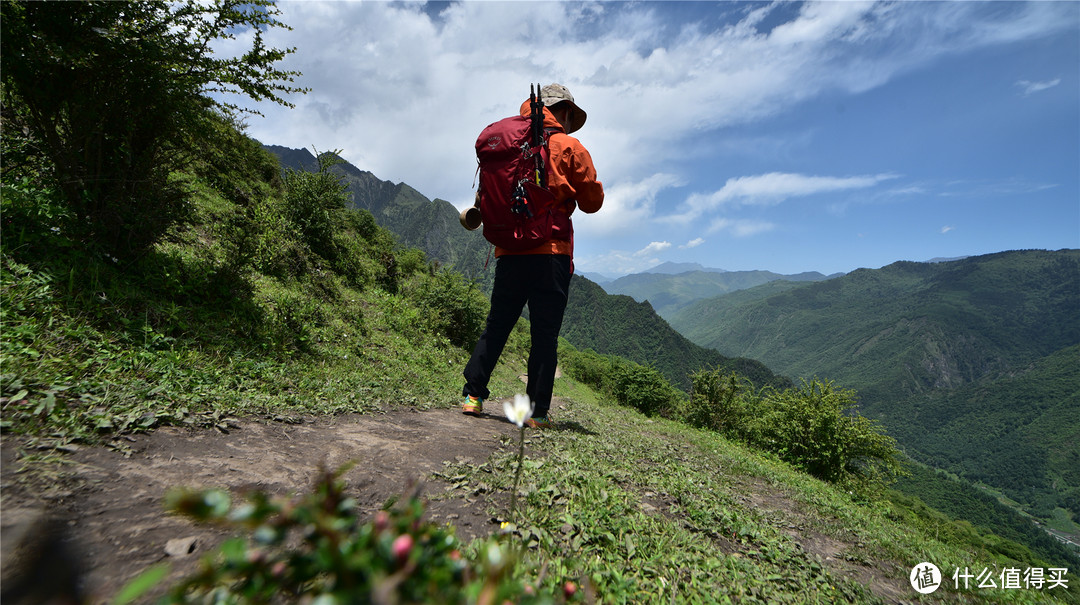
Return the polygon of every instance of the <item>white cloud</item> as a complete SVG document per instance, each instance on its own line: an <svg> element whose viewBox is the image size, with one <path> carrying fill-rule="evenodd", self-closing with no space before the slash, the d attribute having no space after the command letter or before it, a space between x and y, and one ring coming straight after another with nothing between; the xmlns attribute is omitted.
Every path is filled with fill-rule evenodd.
<svg viewBox="0 0 1080 605"><path fill-rule="evenodd" d="M941 234L945 234L955 229L951 226L943 226L940 231Z"/></svg>
<svg viewBox="0 0 1080 605"><path fill-rule="evenodd" d="M1033 194L1039 192L1057 189L1061 185L1054 183L1040 183L1014 178L1009 178L995 181L987 180L978 181L964 180L952 181L944 184L945 190L938 192L937 196L946 197L970 197L1009 196Z"/></svg>
<svg viewBox="0 0 1080 605"><path fill-rule="evenodd" d="M442 197L460 207L470 203L475 162L473 142L484 125L516 112L530 82L563 81L590 115L587 126L576 134L590 150L609 195L608 208L581 224L605 233L627 228L653 217L656 192L688 182L680 161L687 153L686 140L720 127L750 123L826 93L845 95L863 92L938 58L988 45L1033 38L1076 24L1069 3L1037 2L988 8L982 3L807 3L792 17L768 32L758 30L765 19L778 17L777 5L689 5L704 18L676 22L663 3L453 2L433 18L420 3L279 1L280 19L294 29L266 32L268 45L298 48L279 67L304 72L295 84L312 88L310 94L290 99L298 106L291 110L267 102L256 106L266 117L248 119L250 134L264 143L341 150L345 159L383 179L407 182L429 197ZM728 203L769 203L770 193L744 191L758 182L729 182L732 188L694 199L704 209ZM220 53L245 47L242 34L235 44L222 44ZM772 192L773 200L805 194Z"/></svg>
<svg viewBox="0 0 1080 605"><path fill-rule="evenodd" d="M1057 78L1049 81L1034 82L1026 80L1021 80L1016 82L1016 85L1022 88L1024 97L1057 86L1061 83L1061 78Z"/></svg>
<svg viewBox="0 0 1080 605"><path fill-rule="evenodd" d="M645 259L621 250L611 250L602 254L592 255L577 254L575 260L575 266L584 271L598 272L607 275L623 275L640 272L659 263L656 259Z"/></svg>
<svg viewBox="0 0 1080 605"><path fill-rule="evenodd" d="M681 185L681 179L673 174L654 174L639 181L621 182L613 186L605 186L605 199L601 212L579 219L580 214L575 214L575 230L588 235L609 235L643 229L654 219L657 194L666 189Z"/></svg>
<svg viewBox="0 0 1080 605"><path fill-rule="evenodd" d="M638 257L655 254L666 250L673 245L669 242L665 241L661 242L654 241L643 248L634 253L634 257Z"/></svg>
<svg viewBox="0 0 1080 605"><path fill-rule="evenodd" d="M726 232L736 237L747 237L774 230L776 226L771 222L746 219L733 219L721 217L712 221L708 229L709 233L722 232Z"/></svg>
<svg viewBox="0 0 1080 605"><path fill-rule="evenodd" d="M724 207L743 206L769 206L781 203L791 198L831 192L872 187L885 180L896 178L894 174L886 174L848 177L810 176L797 174L773 173L728 179L723 188L708 194L695 193L689 196L680 208L681 212L665 219L675 223L686 223L708 213Z"/></svg>
<svg viewBox="0 0 1080 605"><path fill-rule="evenodd" d="M705 242L704 238L698 237L687 242L686 244L679 246L679 249L689 249L694 248L701 245Z"/></svg>

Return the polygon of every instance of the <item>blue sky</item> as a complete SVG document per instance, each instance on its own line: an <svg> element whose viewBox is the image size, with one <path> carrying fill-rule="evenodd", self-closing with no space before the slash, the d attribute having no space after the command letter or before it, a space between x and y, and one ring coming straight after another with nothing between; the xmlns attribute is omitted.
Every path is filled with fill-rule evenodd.
<svg viewBox="0 0 1080 605"><path fill-rule="evenodd" d="M281 66L303 72L297 83L312 92L291 98L296 108L250 104L265 115L248 118L248 134L267 144L333 150L382 179L408 183L430 198L444 198L460 208L472 203L475 166L473 144L483 126L516 111L531 82L563 82L590 116L577 137L590 149L608 197L597 215L574 214L578 270L618 276L671 260L733 270L844 272L893 262L981 254L1014 249L1080 248L1080 2L836 2L814 3L654 2L279 2L280 19L294 29L270 31L268 43L298 49Z"/></svg>

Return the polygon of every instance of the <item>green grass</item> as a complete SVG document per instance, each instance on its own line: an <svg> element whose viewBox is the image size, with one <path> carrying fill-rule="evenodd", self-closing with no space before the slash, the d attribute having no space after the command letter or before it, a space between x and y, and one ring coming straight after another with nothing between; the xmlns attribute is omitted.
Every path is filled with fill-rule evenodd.
<svg viewBox="0 0 1080 605"><path fill-rule="evenodd" d="M1072 517L1069 512L1061 508L1054 509L1054 514L1050 521L1049 526L1056 530L1068 533L1080 535L1080 525Z"/></svg>
<svg viewBox="0 0 1080 605"><path fill-rule="evenodd" d="M232 414L280 417L374 411L401 405L423 407L456 405L460 397L461 371L469 355L460 343L471 338L487 307L482 294L465 281L429 266L421 252L397 247L390 236L360 212L342 210L337 236L349 240L352 249L338 252L338 260L360 268L347 280L301 242L286 239L294 230L265 231L263 223L246 221L254 203L258 212L273 212L275 201L237 203L204 186L192 187L198 223L181 226L137 263L121 265L66 238L55 217L64 215L49 190L32 184L3 189L4 245L0 262L0 428L30 436L39 445L107 442L124 433L167 424L222 425ZM493 387L512 391L527 351L527 331L517 329L507 348L506 360L493 380ZM270 248L282 257L263 263L275 269L300 267L296 274L259 271L260 257L236 252Z"/></svg>
<svg viewBox="0 0 1080 605"><path fill-rule="evenodd" d="M467 352L427 333L409 299L377 290L363 292L344 288L334 304L311 300L302 284L289 285L273 280L257 280L255 300L270 313L291 306L304 328L292 338L306 340L318 353L306 353L292 349L270 354L257 346L227 350L207 347L192 338L166 336L147 323L125 330L106 329L83 314L73 314L47 275L5 259L2 276L4 336L2 344L3 429L26 433L59 443L96 441L119 433L173 423L211 424L228 415L293 416L375 411L396 406L443 407L457 404ZM520 363L523 333L518 330L492 386L510 392L522 368Z"/></svg>
<svg viewBox="0 0 1080 605"><path fill-rule="evenodd" d="M766 456L710 433L606 403L591 391L567 379L559 381L556 393L568 400L558 417L559 430L528 433L528 453L519 494L518 523L509 527L525 552L518 572L529 582L542 573L551 582L575 581L589 583L602 602L744 602L793 603L850 601L871 603L882 601L858 580L873 574L907 588L903 600L919 601L906 582L911 568L923 561L934 562L950 576L953 569L1017 565L989 552L970 551L935 536L936 527L912 525L908 512L885 502L859 504L848 494ZM511 488L516 448L508 445L505 451L482 465L453 465L445 472L459 478L453 489L470 493L480 486L505 495ZM935 596L980 602L1049 602L1076 595L982 589L954 591L950 580ZM507 517L506 501L492 508L493 515Z"/></svg>

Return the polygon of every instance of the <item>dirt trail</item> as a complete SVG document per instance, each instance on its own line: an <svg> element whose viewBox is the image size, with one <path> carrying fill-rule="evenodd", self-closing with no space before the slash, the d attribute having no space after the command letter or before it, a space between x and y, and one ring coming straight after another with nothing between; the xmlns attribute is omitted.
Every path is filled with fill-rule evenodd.
<svg viewBox="0 0 1080 605"><path fill-rule="evenodd" d="M16 453L25 442L17 437L3 436L0 496L3 543L0 550L8 560L18 533L40 531L31 525L44 509L56 520L75 559L81 562L80 572L95 603L106 602L126 582L151 565L167 559L173 563L173 579L189 572L204 554L214 549L227 535L219 528L201 526L163 512L163 498L171 487L226 488L235 493L256 489L279 495L306 491L321 463L332 469L354 460L357 464L345 474L349 492L357 498L364 513L373 514L390 498L406 491L412 481L422 481L422 496L429 497L443 493L445 485L429 478L448 461L482 463L518 430L503 418L500 402L489 402L485 418L466 417L457 410L403 410L380 414L308 419L298 424L240 419L226 435L215 430L168 427L131 437L124 452L102 447L83 447L66 456L60 474L47 481L23 479ZM486 504L455 499L430 500L426 515L431 521L452 523L463 540L490 533L495 526L485 512ZM179 542L189 554L167 555L165 548L176 549Z"/></svg>
<svg viewBox="0 0 1080 605"><path fill-rule="evenodd" d="M493 533L498 527L487 512L499 494L443 497L447 484L431 476L450 462L481 464L497 451L513 447L518 429L504 419L500 401L489 402L484 418L465 417L457 410L400 410L379 414L308 418L298 424L252 419L233 421L227 434L208 428L163 427L152 432L123 438L123 451L106 447L82 447L63 456L64 463L44 465L29 473L21 473L20 452L27 440L7 434L0 438L0 554L4 566L0 586L8 590L12 563L28 560L15 547L21 537L43 535L43 518L61 535L60 548L48 552L45 576L35 579L35 585L54 587L64 583L64 554L72 564L70 577L79 577L91 604L107 603L130 580L154 564L169 560L172 570L162 589L191 573L201 558L219 545L230 534L220 527L199 525L163 511L164 496L171 487L225 488L236 494L255 489L278 495L307 492L321 465L334 470L351 461L356 463L344 476L349 494L356 498L364 515L370 515L418 481L421 496L428 500L427 520L452 524L463 542ZM904 571L891 564L863 565L846 561L838 555L855 544L804 528L799 506L764 483L751 483L743 498L749 506L771 517L795 543L835 572L864 584L887 602L906 602L910 592ZM552 401L556 417L563 402Z"/></svg>

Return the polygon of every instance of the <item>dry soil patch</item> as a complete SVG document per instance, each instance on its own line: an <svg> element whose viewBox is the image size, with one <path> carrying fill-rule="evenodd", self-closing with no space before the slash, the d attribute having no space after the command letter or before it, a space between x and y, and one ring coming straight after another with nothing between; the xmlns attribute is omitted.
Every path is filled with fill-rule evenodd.
<svg viewBox="0 0 1080 605"><path fill-rule="evenodd" d="M21 533L40 533L42 513L61 531L60 545L70 553L92 602L106 602L122 585L148 567L165 559L173 562L173 579L191 570L201 556L214 549L227 536L222 529L198 525L163 511L164 494L172 487L225 488L235 493L256 489L282 495L306 491L321 464L333 469L352 461L356 464L344 475L350 494L357 498L365 514L371 514L419 480L421 495L428 498L445 492L445 485L430 476L448 461L482 463L517 431L503 419L498 402L491 403L493 413L481 418L466 417L456 410L402 410L381 414L309 419L293 424L252 419L237 420L226 434L215 430L166 427L127 438L124 451L101 447L84 447L66 455L59 472L21 474L17 453L26 442L11 436L3 436L0 475L2 499L3 552L6 566L10 565L16 537ZM434 522L451 522L463 540L490 533L495 526L481 505L454 498L429 500L427 517Z"/></svg>

